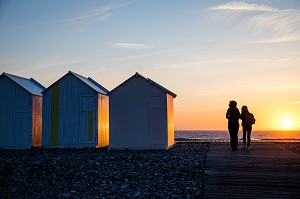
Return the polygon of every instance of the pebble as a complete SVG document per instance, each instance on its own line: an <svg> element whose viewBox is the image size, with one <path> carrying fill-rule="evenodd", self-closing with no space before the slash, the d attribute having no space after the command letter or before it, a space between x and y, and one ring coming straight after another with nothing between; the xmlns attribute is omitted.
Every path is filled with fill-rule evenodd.
<svg viewBox="0 0 300 199"><path fill-rule="evenodd" d="M9 150L0 149L0 198L202 198L204 186L204 176L206 156L209 149L209 143L178 143L169 150L115 151L110 151L102 149L77 149L73 148L63 149L49 149L41 148L37 149Z"/></svg>
<svg viewBox="0 0 300 199"><path fill-rule="evenodd" d="M300 142L279 142L279 144L280 144L286 148L296 153L300 154Z"/></svg>

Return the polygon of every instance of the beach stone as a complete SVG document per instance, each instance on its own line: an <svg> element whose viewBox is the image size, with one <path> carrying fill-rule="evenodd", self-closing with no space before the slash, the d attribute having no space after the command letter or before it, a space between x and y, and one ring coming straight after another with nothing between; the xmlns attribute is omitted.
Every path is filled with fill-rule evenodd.
<svg viewBox="0 0 300 199"><path fill-rule="evenodd" d="M206 155L209 149L209 143L178 143L169 150L114 151L102 150L90 148L80 149L73 148L63 149L48 149L42 148L38 149L10 150L0 149L0 169L1 173L0 184L0 198L172 198L199 198L203 192L204 176Z"/></svg>
<svg viewBox="0 0 300 199"><path fill-rule="evenodd" d="M62 196L60 197L65 198L70 198L72 196L68 193L65 193L60 195Z"/></svg>
<svg viewBox="0 0 300 199"><path fill-rule="evenodd" d="M300 154L300 142L277 142L277 144L279 144L283 146L289 150L290 150L296 153Z"/></svg>

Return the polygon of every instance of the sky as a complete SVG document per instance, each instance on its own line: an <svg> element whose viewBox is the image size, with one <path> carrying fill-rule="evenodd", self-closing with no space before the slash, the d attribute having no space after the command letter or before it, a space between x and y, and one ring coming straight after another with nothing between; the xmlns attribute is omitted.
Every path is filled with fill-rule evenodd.
<svg viewBox="0 0 300 199"><path fill-rule="evenodd" d="M137 72L153 80L177 94L174 101L175 121L175 130L227 130L227 121L225 114L230 100L237 101L239 110L244 104L255 115L256 123L253 127L254 130L300 130L300 0L256 0L234 1L216 0L208 1L188 0L109 0L86 1L80 0L0 0L0 71L35 79L46 87L49 86L69 71L92 78L110 91Z"/></svg>

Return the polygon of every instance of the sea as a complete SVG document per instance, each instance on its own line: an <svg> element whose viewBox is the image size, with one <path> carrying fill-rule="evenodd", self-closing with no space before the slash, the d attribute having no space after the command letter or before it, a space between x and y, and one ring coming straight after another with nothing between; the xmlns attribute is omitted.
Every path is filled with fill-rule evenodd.
<svg viewBox="0 0 300 199"><path fill-rule="evenodd" d="M175 131L175 139L176 141L187 140L203 142L228 142L230 141L229 132L227 131L214 131L200 130L186 131L182 130L179 130ZM289 142L300 142L300 131L253 131L251 134L251 139L252 141L261 142L276 142L276 141L280 142L284 141ZM238 137L241 142L243 135L242 131L240 131L239 130Z"/></svg>

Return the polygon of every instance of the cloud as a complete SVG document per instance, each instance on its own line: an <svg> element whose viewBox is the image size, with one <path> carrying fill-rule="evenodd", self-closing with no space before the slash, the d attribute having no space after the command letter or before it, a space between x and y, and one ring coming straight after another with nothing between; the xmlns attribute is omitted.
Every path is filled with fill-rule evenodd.
<svg viewBox="0 0 300 199"><path fill-rule="evenodd" d="M93 9L86 12L78 16L65 19L57 21L55 22L66 23L83 23L90 22L95 20L104 21L108 19L109 17L113 16L112 11L129 5L135 2L135 0L134 1L130 1L122 4L114 4L104 5L96 9Z"/></svg>
<svg viewBox="0 0 300 199"><path fill-rule="evenodd" d="M265 88L268 90L279 90L286 91L295 90L299 90L300 88L300 84L298 83L288 83L284 84L281 84L268 87Z"/></svg>
<svg viewBox="0 0 300 199"><path fill-rule="evenodd" d="M68 22L75 23L84 22L93 18L100 16L101 19L106 19L108 15L111 16L112 14L108 12L114 8L111 6L106 5L94 10L89 11L79 16L65 19L58 22Z"/></svg>
<svg viewBox="0 0 300 199"><path fill-rule="evenodd" d="M220 110L224 109L224 106L221 107L220 105L219 107L215 107L203 108L199 108L189 109L185 109L185 111L190 112L198 112L209 111L216 110Z"/></svg>
<svg viewBox="0 0 300 199"><path fill-rule="evenodd" d="M300 34L295 35L291 35L277 36L272 37L268 38L260 39L262 40L257 40L249 42L246 43L276 43L289 42L300 41Z"/></svg>
<svg viewBox="0 0 300 199"><path fill-rule="evenodd" d="M135 49L146 49L153 48L153 46L149 45L134 43L115 43L115 46L119 48Z"/></svg>
<svg viewBox="0 0 300 199"><path fill-rule="evenodd" d="M250 28L255 29L256 34L260 33L264 33L269 36L261 40L257 40L262 43L276 43L281 42L300 41L300 12L296 10L281 10L275 12L269 13L265 13L251 17L247 23Z"/></svg>
<svg viewBox="0 0 300 199"><path fill-rule="evenodd" d="M300 104L300 99L299 101L295 101L294 104Z"/></svg>
<svg viewBox="0 0 300 199"><path fill-rule="evenodd" d="M226 95L230 94L230 92L226 91L208 91L210 92L205 92L195 95L198 97L215 96Z"/></svg>
<svg viewBox="0 0 300 199"><path fill-rule="evenodd" d="M206 66L209 65L214 64L218 64L229 63L239 61L236 59L229 59L213 60L209 59L211 60L197 60L193 62L188 62L177 64L156 64L155 68L158 69L168 69L185 68L194 67L198 67L202 65Z"/></svg>
<svg viewBox="0 0 300 199"><path fill-rule="evenodd" d="M33 72L39 70L48 70L51 68L68 67L66 66L76 65L83 62L82 60L59 60L45 59L47 60L37 61L30 66L31 67L22 68L18 68L14 71L19 72L23 72L21 73L29 72Z"/></svg>
<svg viewBox="0 0 300 199"><path fill-rule="evenodd" d="M209 10L215 10L239 11L276 11L277 9L265 5L251 4L243 2L231 2L229 3L228 3L220 5L214 7L210 7Z"/></svg>
<svg viewBox="0 0 300 199"><path fill-rule="evenodd" d="M113 11L122 8L131 4L135 2L137 0L133 0L122 4L116 4L104 5L96 9L93 9L74 17L70 17L65 19L55 20L39 23L34 23L24 24L16 26L11 27L8 29L4 30L0 30L0 34L6 34L12 32L17 31L21 29L28 28L43 26L45 26L62 23L69 24L87 23L96 22L102 22L107 20L108 18L113 16Z"/></svg>
<svg viewBox="0 0 300 199"><path fill-rule="evenodd" d="M295 9L282 9L274 8L269 6L258 4L251 4L243 2L231 2L233 3L228 3L209 8L208 10L213 14L213 18L220 19L230 25L236 26L235 30L239 31L239 35L247 35L248 43L275 43L296 41L300 41L300 11Z"/></svg>

